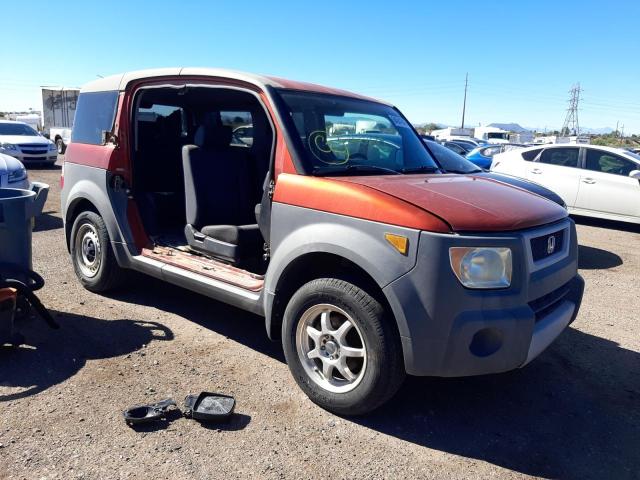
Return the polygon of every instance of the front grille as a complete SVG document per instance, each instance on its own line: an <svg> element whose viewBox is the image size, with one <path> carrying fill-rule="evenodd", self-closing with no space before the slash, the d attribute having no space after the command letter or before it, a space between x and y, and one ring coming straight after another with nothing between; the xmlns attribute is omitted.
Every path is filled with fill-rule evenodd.
<svg viewBox="0 0 640 480"><path fill-rule="evenodd" d="M567 283L553 291L528 303L530 307L534 312L535 316L535 321L537 322L548 315L549 313L559 305L570 291L570 285Z"/></svg>
<svg viewBox="0 0 640 480"><path fill-rule="evenodd" d="M21 159L25 162L36 161L46 161L48 157L44 156L35 156L33 157L23 157L23 159Z"/></svg>
<svg viewBox="0 0 640 480"><path fill-rule="evenodd" d="M40 149L36 150L32 149L27 149L23 148L21 150L23 154L36 155L45 154L47 153L47 149Z"/></svg>
<svg viewBox="0 0 640 480"><path fill-rule="evenodd" d="M48 145L44 144L36 143L30 144L17 144L23 154L34 155L45 155L48 151Z"/></svg>
<svg viewBox="0 0 640 480"><path fill-rule="evenodd" d="M22 149L23 148L37 148L44 149L48 148L47 144L39 143L30 143L26 144L18 144L18 147Z"/></svg>
<svg viewBox="0 0 640 480"><path fill-rule="evenodd" d="M534 262L540 261L557 254L563 251L565 238L565 230L560 230L555 232L541 236L533 238L530 241L532 256Z"/></svg>

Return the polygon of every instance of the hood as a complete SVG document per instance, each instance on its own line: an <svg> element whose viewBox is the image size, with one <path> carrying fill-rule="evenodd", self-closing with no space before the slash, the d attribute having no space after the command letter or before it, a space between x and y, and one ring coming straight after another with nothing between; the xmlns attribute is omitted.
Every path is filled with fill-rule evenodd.
<svg viewBox="0 0 640 480"><path fill-rule="evenodd" d="M554 222L566 217L568 213L561 206L517 186L507 184L483 176L469 175L439 174L435 175L355 176L334 178L336 180L365 186L393 196L418 207L442 219L449 224L454 231L508 231L528 228Z"/></svg>
<svg viewBox="0 0 640 480"><path fill-rule="evenodd" d="M6 174L11 171L17 170L23 167L21 162L15 158L5 154L0 154L0 176Z"/></svg>
<svg viewBox="0 0 640 480"><path fill-rule="evenodd" d="M0 135L0 142L4 142L14 144L48 144L52 142L46 138L38 135L31 136L25 135Z"/></svg>
<svg viewBox="0 0 640 480"><path fill-rule="evenodd" d="M483 172L480 172L474 175L486 177L521 188L546 198L556 203L566 209L566 205L564 201L559 195L545 187L529 180L502 173L491 171L487 171Z"/></svg>

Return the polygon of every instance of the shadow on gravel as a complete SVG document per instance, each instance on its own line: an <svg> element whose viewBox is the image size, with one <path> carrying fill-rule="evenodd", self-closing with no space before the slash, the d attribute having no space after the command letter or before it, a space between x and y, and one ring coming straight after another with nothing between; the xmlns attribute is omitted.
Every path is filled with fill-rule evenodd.
<svg viewBox="0 0 640 480"><path fill-rule="evenodd" d="M621 257L614 253L603 249L581 245L579 245L578 268L592 270L616 268L624 263Z"/></svg>
<svg viewBox="0 0 640 480"><path fill-rule="evenodd" d="M134 286L105 294L110 298L130 303L150 306L175 314L268 356L283 362L285 361L283 352L279 342L273 342L267 337L264 318L212 299L205 296L156 279L152 277L132 272L130 282Z"/></svg>
<svg viewBox="0 0 640 480"><path fill-rule="evenodd" d="M603 478L633 478L640 469L640 354L620 347L616 343L569 328L542 356L524 369L498 375L463 378L409 378L396 397L376 412L364 417L347 419L377 431L418 445L484 461L528 475L564 479ZM121 301L149 305L176 314L280 361L285 361L280 345L267 339L262 318L155 279L133 274L135 286L111 295ZM213 425L209 428L224 429L224 425Z"/></svg>
<svg viewBox="0 0 640 480"><path fill-rule="evenodd" d="M524 369L499 375L453 379L423 378L410 378L395 398L373 414L355 421L376 431L433 449L481 460L528 475L562 479L606 478L625 479L637 478L640 467L640 354L620 347L616 343L569 328L548 351Z"/></svg>
<svg viewBox="0 0 640 480"><path fill-rule="evenodd" d="M237 431L242 430L249 425L252 417L251 416L239 413L234 413L228 421L215 423L216 422L209 423L205 423L199 422L201 427L209 430L232 431Z"/></svg>
<svg viewBox="0 0 640 480"><path fill-rule="evenodd" d="M636 224L625 222L621 222L589 217L573 216L572 217L577 224L615 230L624 231L632 233L640 233L640 224Z"/></svg>
<svg viewBox="0 0 640 480"><path fill-rule="evenodd" d="M63 222L60 217L55 215L58 212L52 211L43 212L43 213L35 218L35 225L32 232L37 232L58 229L63 227Z"/></svg>
<svg viewBox="0 0 640 480"><path fill-rule="evenodd" d="M173 332L159 323L128 320L103 320L87 316L51 311L54 317L60 325L60 330L51 330L38 318L32 318L19 325L20 332L26 337L27 344L18 348L0 346L0 387L19 387L27 390L0 396L0 402L15 400L39 393L70 378L83 368L87 360L113 357L133 352L154 340L173 340Z"/></svg>

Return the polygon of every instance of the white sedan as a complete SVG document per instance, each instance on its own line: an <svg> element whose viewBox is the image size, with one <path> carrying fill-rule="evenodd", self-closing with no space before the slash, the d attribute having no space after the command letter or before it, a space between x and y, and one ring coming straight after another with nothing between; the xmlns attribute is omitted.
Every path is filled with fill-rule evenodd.
<svg viewBox="0 0 640 480"><path fill-rule="evenodd" d="M555 144L553 145L535 146L494 155L491 171L505 173L528 179L544 186L560 195L567 205L569 212L574 214L635 223L640 223L640 155L624 150L604 146Z"/></svg>

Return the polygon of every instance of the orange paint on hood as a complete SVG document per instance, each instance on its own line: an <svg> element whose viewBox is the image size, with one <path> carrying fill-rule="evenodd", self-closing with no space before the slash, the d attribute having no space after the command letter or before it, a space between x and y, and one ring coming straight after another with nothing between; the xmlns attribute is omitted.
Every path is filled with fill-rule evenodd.
<svg viewBox="0 0 640 480"><path fill-rule="evenodd" d="M368 187L342 181L336 178L316 177L291 174L280 174L277 178L273 201L368 220L422 230L446 233L451 231L449 225L441 219L425 210L396 197Z"/></svg>

